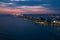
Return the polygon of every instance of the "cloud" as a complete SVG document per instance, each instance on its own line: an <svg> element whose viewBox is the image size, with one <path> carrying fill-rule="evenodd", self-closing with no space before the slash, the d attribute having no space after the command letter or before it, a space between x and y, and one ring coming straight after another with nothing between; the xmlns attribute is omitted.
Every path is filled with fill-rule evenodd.
<svg viewBox="0 0 60 40"><path fill-rule="evenodd" d="M18 9L6 8L0 8L0 12L3 13L21 13L25 11Z"/></svg>
<svg viewBox="0 0 60 40"><path fill-rule="evenodd" d="M16 13L20 12L20 10L23 10L24 12L23 13L60 13L60 4L59 3L60 3L60 1L59 0L53 0L53 1L52 0L0 0L0 12L8 12L9 13L9 12L12 12L13 13L13 10ZM3 11L2 9L4 9ZM8 10L6 10L7 8ZM1 9L1 8L3 8ZM56 2L55 2L56 1ZM5 10L5 11L4 10ZM9 10L9 11L8 11ZM17 11L18 10L18 11ZM17 12L16 11L17 11Z"/></svg>
<svg viewBox="0 0 60 40"><path fill-rule="evenodd" d="M15 8L20 9L21 9L21 8L27 12L31 12L38 13L55 13L55 10L51 10L48 8L41 6L18 6Z"/></svg>
<svg viewBox="0 0 60 40"><path fill-rule="evenodd" d="M41 0L9 0L12 1L43 1Z"/></svg>
<svg viewBox="0 0 60 40"><path fill-rule="evenodd" d="M15 4L16 3L8 2L10 3L0 2L0 7L5 7L14 6Z"/></svg>
<svg viewBox="0 0 60 40"><path fill-rule="evenodd" d="M45 8L41 6L18 6L15 8L26 8L27 10L27 8L31 9L38 8Z"/></svg>
<svg viewBox="0 0 60 40"><path fill-rule="evenodd" d="M22 5L18 6L13 2L5 3L7 2L0 2L0 12L3 13L1 12L5 13L3 12L10 13L22 13L20 12L25 13L29 13L27 12L32 13L56 13L57 11L50 8L52 6L49 4L42 4L37 6L33 6L23 5L25 6ZM22 0L18 0L20 1Z"/></svg>
<svg viewBox="0 0 60 40"><path fill-rule="evenodd" d="M12 1L31 1L29 0L9 0Z"/></svg>
<svg viewBox="0 0 60 40"><path fill-rule="evenodd" d="M0 12L4 12L5 13L6 12L6 13L28 13L29 14L29 13L44 13L44 14L47 14L47 13L55 13L55 10L51 10L49 8L46 8L42 6L15 6L13 9L12 7L0 7ZM30 12L28 13L28 12Z"/></svg>

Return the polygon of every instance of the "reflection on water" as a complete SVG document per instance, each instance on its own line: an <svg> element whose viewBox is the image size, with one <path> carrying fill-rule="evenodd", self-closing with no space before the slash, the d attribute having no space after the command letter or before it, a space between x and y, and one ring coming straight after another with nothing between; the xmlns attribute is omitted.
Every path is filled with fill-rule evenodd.
<svg viewBox="0 0 60 40"><path fill-rule="evenodd" d="M60 40L60 31L58 29L59 26L57 25L56 27L56 24L49 24L47 25L43 24L39 24L29 21L25 20L22 18L20 18L12 16L0 16L0 40Z"/></svg>

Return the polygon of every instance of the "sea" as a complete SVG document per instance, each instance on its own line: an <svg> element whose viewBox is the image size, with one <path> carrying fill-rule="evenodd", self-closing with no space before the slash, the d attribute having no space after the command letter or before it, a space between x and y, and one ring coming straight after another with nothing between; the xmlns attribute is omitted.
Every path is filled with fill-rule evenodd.
<svg viewBox="0 0 60 40"><path fill-rule="evenodd" d="M60 40L60 26L55 26L52 24L38 24L28 20L24 20L23 18L19 18L19 17L5 14L0 14L0 40ZM59 14L25 14L23 15L28 16L38 18L42 16L44 17L42 18L46 18L49 19L50 16L60 16Z"/></svg>

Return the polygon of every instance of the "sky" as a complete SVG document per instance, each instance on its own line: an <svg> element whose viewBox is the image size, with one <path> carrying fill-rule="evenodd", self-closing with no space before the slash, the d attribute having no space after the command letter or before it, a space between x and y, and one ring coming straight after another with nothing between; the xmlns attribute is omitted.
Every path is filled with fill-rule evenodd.
<svg viewBox="0 0 60 40"><path fill-rule="evenodd" d="M0 13L8 13L12 14L13 13L17 13L30 14L59 14L60 12L60 0L0 0Z"/></svg>

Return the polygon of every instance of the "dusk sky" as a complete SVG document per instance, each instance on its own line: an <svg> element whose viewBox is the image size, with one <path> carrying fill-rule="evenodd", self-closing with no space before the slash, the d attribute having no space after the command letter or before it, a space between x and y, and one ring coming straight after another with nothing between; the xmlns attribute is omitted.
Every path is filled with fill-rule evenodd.
<svg viewBox="0 0 60 40"><path fill-rule="evenodd" d="M54 14L52 13L56 14L59 14L60 12L60 0L0 0L0 13L21 13L32 14L30 13L35 14Z"/></svg>

